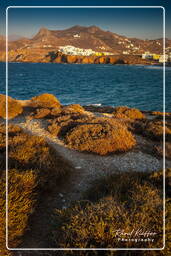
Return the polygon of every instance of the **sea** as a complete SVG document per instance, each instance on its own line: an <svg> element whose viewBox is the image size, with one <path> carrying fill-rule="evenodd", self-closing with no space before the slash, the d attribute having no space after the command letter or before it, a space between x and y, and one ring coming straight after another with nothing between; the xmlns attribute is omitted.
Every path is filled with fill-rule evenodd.
<svg viewBox="0 0 171 256"><path fill-rule="evenodd" d="M86 105L109 106L123 106L121 105L137 108L141 110L159 111L163 111L163 85L163 71L162 67L156 66L131 65L91 64L68 64L46 63L9 63L8 72L8 95L17 99L29 99L34 96L44 93L54 94L63 105L74 104ZM166 95L165 99L166 107L166 111L171 112L171 68L166 66ZM6 90L5 79L5 63L0 63L0 93L5 94Z"/></svg>

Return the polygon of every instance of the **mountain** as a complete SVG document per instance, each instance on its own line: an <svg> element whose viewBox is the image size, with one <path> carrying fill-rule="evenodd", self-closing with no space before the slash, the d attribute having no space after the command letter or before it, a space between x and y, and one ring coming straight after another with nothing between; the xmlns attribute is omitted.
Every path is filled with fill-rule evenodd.
<svg viewBox="0 0 171 256"><path fill-rule="evenodd" d="M18 35L12 34L8 36L8 40L10 41L14 41L18 40L22 38L23 37Z"/></svg>
<svg viewBox="0 0 171 256"><path fill-rule="evenodd" d="M52 31L51 31L44 27L42 27L39 31L32 39L34 41L38 40L42 40L44 38L48 38L49 40L52 35Z"/></svg>
<svg viewBox="0 0 171 256"><path fill-rule="evenodd" d="M83 26L76 25L70 28L62 30L50 30L44 27L41 28L35 36L31 39L23 38L13 41L9 41L9 50L28 49L37 49L58 50L60 46L70 45L81 48L87 49L91 49L98 52L110 52L114 54L141 54L148 51L155 53L163 53L163 39L148 40L144 40L135 38L130 38L108 31L103 30L95 25L87 27ZM171 49L171 40L166 38L166 49ZM4 43L1 47L1 49L4 48Z"/></svg>

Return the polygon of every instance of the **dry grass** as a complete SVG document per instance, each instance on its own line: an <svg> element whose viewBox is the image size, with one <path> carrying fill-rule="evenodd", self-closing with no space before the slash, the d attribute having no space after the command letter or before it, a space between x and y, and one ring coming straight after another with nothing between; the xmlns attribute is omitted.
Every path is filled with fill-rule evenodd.
<svg viewBox="0 0 171 256"><path fill-rule="evenodd" d="M5 243L6 245L6 240L5 236L6 232L5 228L6 222L5 223L6 216L5 211L6 213L5 206L6 208L5 201L6 203L5 198L5 171L2 171L1 169L0 189L0 210L1 208L0 215L0 221L1 225L0 226L0 255L5 256L12 256L12 253L6 249Z"/></svg>
<svg viewBox="0 0 171 256"><path fill-rule="evenodd" d="M48 127L48 131L52 134L56 136L58 136L62 128L67 126L68 127L71 122L72 124L73 120L72 116L68 114L69 115L62 115L51 121L50 120L50 125Z"/></svg>
<svg viewBox="0 0 171 256"><path fill-rule="evenodd" d="M17 168L22 170L25 169L35 169L39 170L40 175L39 175L42 180L42 183L46 182L46 183L50 182L55 183L56 179L62 175L64 175L67 168L64 168L64 165L61 166L61 162L59 157L54 149L48 145L44 138L36 136L31 135L26 133L20 130L16 133L9 133L9 168ZM3 146L0 150L2 150L5 156L5 150ZM48 177L48 180L45 179Z"/></svg>
<svg viewBox="0 0 171 256"><path fill-rule="evenodd" d="M164 114L164 113L159 111L154 111L151 113L152 115L163 116ZM165 112L165 117L166 116L171 116L171 113L167 112Z"/></svg>
<svg viewBox="0 0 171 256"><path fill-rule="evenodd" d="M162 201L162 172L155 172L151 174L147 173L131 172L126 173L117 173L107 177L102 178L92 185L92 187L84 196L82 202L78 202L69 209L57 211L57 219L56 217L58 231L54 232L57 245L63 247L75 247L79 248L100 247L106 248L131 247L162 247L163 212ZM139 242L135 244L135 242L129 241L123 243L118 241L115 236L118 229L125 229L126 233L134 229L150 230L158 233L154 238L154 242ZM170 175L171 171L169 168L166 173L166 185L169 190L166 196L171 197L171 177ZM168 222L171 218L168 214L169 207L167 213L166 229L167 233L167 240L170 241L171 235ZM166 255L164 250L161 255ZM60 228L60 236L58 234ZM170 246L167 250L169 251ZM147 255L146 253L142 255ZM131 253L130 255L135 255Z"/></svg>
<svg viewBox="0 0 171 256"><path fill-rule="evenodd" d="M9 172L8 174L9 178L8 182L9 186L9 247L19 247L28 226L28 220L33 213L37 202L42 192L49 191L56 187L59 181L65 174L69 174L72 169L72 166L54 151L43 138L27 134L18 126L10 124L8 128L9 130ZM0 244L2 247L2 256L8 255L8 252L5 248L5 188L5 142L5 125L0 124L0 151L1 155L0 162L1 179L0 184L0 190L1 194L0 199L0 208L1 206L0 220L3 225L0 228Z"/></svg>
<svg viewBox="0 0 171 256"><path fill-rule="evenodd" d="M48 127L48 131L52 134L59 137L63 139L66 144L70 147L77 150L84 151L93 152L102 155L112 152L123 152L128 150L132 148L135 144L135 140L133 136L127 129L125 124L116 119L110 118L101 118L103 117L96 118L92 116L85 115L83 111L83 113L73 113L62 115L49 122L52 123Z"/></svg>
<svg viewBox="0 0 171 256"><path fill-rule="evenodd" d="M165 145L165 157L169 159L171 159L171 143L170 142L166 142ZM159 145L155 146L155 152L156 152L158 156L163 157L163 143L160 144L162 145Z"/></svg>
<svg viewBox="0 0 171 256"><path fill-rule="evenodd" d="M113 112L119 113L123 113L130 108L126 106L119 106L114 109L115 111Z"/></svg>
<svg viewBox="0 0 171 256"><path fill-rule="evenodd" d="M163 138L163 122L161 121L157 121L153 120L155 121L148 122L145 128L144 133L144 134L153 139L160 140L164 139ZM171 139L171 124L170 124L167 122L165 123L166 127L165 131L166 135L166 139L169 140Z"/></svg>
<svg viewBox="0 0 171 256"><path fill-rule="evenodd" d="M80 105L78 104L72 104L67 106L66 106L62 108L62 114L67 114L80 113L81 114L85 112L84 108Z"/></svg>
<svg viewBox="0 0 171 256"><path fill-rule="evenodd" d="M59 116L60 113L61 115L61 108L56 108L58 107L54 108L51 110L51 115L54 116Z"/></svg>
<svg viewBox="0 0 171 256"><path fill-rule="evenodd" d="M24 167L28 169L29 168L33 168L38 167L36 168L44 169L42 168L48 169L55 166L55 163L53 163L52 157L54 154L53 150L49 148L48 144L45 141L42 137L32 136L22 131L22 129L15 125L10 125L8 129L9 129L9 138L8 142L9 150L9 167L12 168L20 168L20 169ZM5 155L5 133L1 132L1 145L0 149L2 154ZM5 126L1 125L1 131L5 130Z"/></svg>
<svg viewBox="0 0 171 256"><path fill-rule="evenodd" d="M8 181L9 191L8 203L9 211L8 215L9 225L9 237L9 247L18 247L22 240L22 237L24 234L28 224L28 220L29 216L33 213L35 207L36 199L37 195L35 190L38 184L37 175L36 171L28 170L24 170L26 171L22 172L16 169L12 169L7 173L9 173L9 177Z"/></svg>
<svg viewBox="0 0 171 256"><path fill-rule="evenodd" d="M50 125L48 127L48 131L52 134L56 136L58 136L62 138L65 136L68 131L81 123L83 123L87 122L90 118L86 114L69 112L68 114L63 114L57 115L59 116L54 119L49 121Z"/></svg>
<svg viewBox="0 0 171 256"><path fill-rule="evenodd" d="M9 169L8 172L8 242L8 246L13 248L19 247L22 241L22 238L25 232L28 227L28 222L29 218L33 213L36 206L36 202L38 198L39 192L39 182L42 181L39 177L39 170L29 170ZM0 220L2 225L0 227L0 244L4 252L6 251L5 246L5 171L1 170L0 193L1 191L0 198L0 205L1 209L0 216ZM6 255L5 253L1 255Z"/></svg>
<svg viewBox="0 0 171 256"><path fill-rule="evenodd" d="M128 119L128 115L127 117L125 114L118 112L116 112L113 116L115 117L113 118L124 119Z"/></svg>
<svg viewBox="0 0 171 256"><path fill-rule="evenodd" d="M51 94L45 93L46 94L42 94L38 96L34 97L31 99L31 103L30 106L35 107L51 108L60 108L60 106L61 106L59 101L58 100L55 96Z"/></svg>
<svg viewBox="0 0 171 256"><path fill-rule="evenodd" d="M23 112L23 109L21 105L17 100L13 99L10 97L8 97L8 119L12 119L14 118ZM0 95L0 117L4 118L5 120L6 118L6 96L1 94Z"/></svg>
<svg viewBox="0 0 171 256"><path fill-rule="evenodd" d="M156 119L152 120L143 120L137 121L132 124L133 131L136 133L140 134L147 137L152 140L161 141L163 140L163 133L164 131L163 126L163 121L161 120ZM165 123L165 127L166 141L170 142L171 140L171 124L170 120L167 120Z"/></svg>
<svg viewBox="0 0 171 256"><path fill-rule="evenodd" d="M125 227L129 230L133 228L140 228L148 230L151 229L160 233L154 243L137 244L140 246L158 247L162 246L161 242L162 230L162 172L147 173L131 172L126 173L120 173L98 180L93 184L91 189L84 195L83 199L89 200L88 204L82 201L69 209L58 211L54 235L57 247L114 247L123 246L123 243L119 245L114 236L116 229ZM9 130L9 151L10 157L9 161L10 167L9 175L10 193L9 197L10 201L10 210L9 214L10 218L10 246L16 246L22 241L22 237L28 225L28 218L34 211L36 201L41 189L51 188L57 184L54 180L61 175L60 169L63 173L71 170L66 163L61 162L60 156L55 155L55 152L47 144L44 140L38 137L28 135L21 130L18 126L10 125ZM105 118L90 118L88 125L80 115L66 116L68 115L59 118L58 123L74 120L79 121L75 127L70 129L66 134L75 129L85 125L102 126L105 124L101 134L105 137L105 131L109 132L107 126L127 129L124 125L117 120ZM171 205L170 201L171 195L171 170L167 170L166 174L167 202L166 220L167 248L159 255L169 255L171 239L171 234L169 226L171 219L170 213ZM0 214L0 221L4 224L4 220L5 214L4 210L5 204L3 169L0 185L1 191L0 206L3 210ZM0 124L0 153L4 162L5 144L5 126ZM0 227L0 238L1 252L3 256L10 255L4 246L5 239L4 236L4 225ZM146 251L142 253L142 256L151 255L157 256L158 252L151 253ZM126 242L124 246L135 247L135 243L133 244ZM86 255L91 255L93 251L89 251ZM78 255L85 255L84 251ZM118 251L113 253L118 256ZM92 130L93 136L97 136ZM81 126L80 120L84 121ZM111 255L108 251L106 255ZM5 166L0 164L1 168Z"/></svg>
<svg viewBox="0 0 171 256"><path fill-rule="evenodd" d="M132 134L128 131L126 127L119 122L113 120L107 119L99 118L93 120L89 123L82 124L77 126L69 131L66 136L65 139L66 144L70 147L77 150L98 153L96 154L105 155L111 152L124 152L132 148L136 143L136 142Z"/></svg>
<svg viewBox="0 0 171 256"><path fill-rule="evenodd" d="M150 121L152 122L148 122L144 130L144 134L153 139L162 140L163 138L163 130L164 132L163 126L163 122L161 121Z"/></svg>
<svg viewBox="0 0 171 256"><path fill-rule="evenodd" d="M145 115L139 110L134 108L130 108L126 106L118 106L120 107L116 107L114 112L113 113L115 117L117 117L121 116L121 118L125 118L134 119L132 120L137 119L144 119L145 117Z"/></svg>
<svg viewBox="0 0 171 256"><path fill-rule="evenodd" d="M18 126L11 124L9 124L8 129L8 135L9 135L8 139L8 143L9 147L12 145L14 146L18 144L19 142L20 144L21 136L18 136L19 134L21 135L21 133L22 129ZM1 154L4 154L6 149L6 126L4 124L0 124L0 150ZM2 164L5 165L5 163ZM1 164L0 166L2 166ZM17 135L17 138L16 136Z"/></svg>
<svg viewBox="0 0 171 256"><path fill-rule="evenodd" d="M47 117L49 117L50 113L51 115L51 110L47 108L41 108L39 109L40 108L36 109L35 114L34 112L31 116L31 118L37 119L41 119Z"/></svg>
<svg viewBox="0 0 171 256"><path fill-rule="evenodd" d="M21 169L18 161L14 161L16 162L12 164L14 169L9 169L8 173L9 201L9 247L16 247L20 244L21 240L21 236L24 234L29 216L32 212L35 202L35 196L34 191L38 184L37 180L38 172L37 170L33 170ZM3 224L0 229L0 243L2 246L4 254L2 255L9 255L5 247L5 211L5 170L4 172L5 164L5 129L5 125L0 124L0 150L2 158L0 160L0 167L1 175L0 188L1 192L0 201L1 212L0 215L0 219ZM20 127L10 124L8 128L9 130L9 153L13 152L14 147L17 148L20 143L25 143L28 138L22 136L22 131ZM11 165L9 157L9 166Z"/></svg>

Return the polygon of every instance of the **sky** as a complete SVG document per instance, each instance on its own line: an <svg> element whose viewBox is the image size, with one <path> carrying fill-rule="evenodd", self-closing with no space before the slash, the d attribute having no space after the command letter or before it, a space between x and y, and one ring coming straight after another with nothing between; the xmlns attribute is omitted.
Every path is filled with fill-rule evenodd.
<svg viewBox="0 0 171 256"><path fill-rule="evenodd" d="M41 27L45 27L51 30L56 30L65 29L75 25L88 26L95 25L105 30L107 30L129 37L134 37L144 39L152 39L161 38L163 35L163 8L9 8L8 12L9 34L24 36L31 38L36 34ZM31 6L35 5L40 6L68 6L80 5L85 6L89 5L100 6L119 6L117 5L128 6L138 5L145 6L164 6L166 10L166 37L171 38L171 5L171 1L159 0L140 0L136 1L132 0L124 0L120 1L114 0L108 0L104 1L100 0L96 1L92 0L92 1L86 0L75 1L41 0L23 0L14 0L16 1L9 0L5 1L1 0L0 5L0 21L1 25L0 30L0 34L5 34L5 9L9 6L19 6L24 5Z"/></svg>

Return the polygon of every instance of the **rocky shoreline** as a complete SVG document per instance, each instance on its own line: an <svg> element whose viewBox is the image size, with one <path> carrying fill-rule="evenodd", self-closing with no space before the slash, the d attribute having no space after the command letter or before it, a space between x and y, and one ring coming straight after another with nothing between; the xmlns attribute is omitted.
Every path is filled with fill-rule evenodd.
<svg viewBox="0 0 171 256"><path fill-rule="evenodd" d="M151 140L156 140L155 146L162 147L163 133L163 113L156 111L140 111L139 109L131 108L124 106L113 107L109 106L82 106L78 104L62 105L54 95L50 94L44 94L34 97L29 100L16 100L8 96L8 114L9 122L17 120L20 116L24 119L26 123L32 120L37 120L41 119L45 123L46 131L60 140L66 146L70 148L85 152L94 152L101 155L105 155L112 152L124 152L133 149L136 144L135 135L139 135L144 136ZM166 135L168 150L165 151L170 156L169 152L171 135L171 113L165 113L166 119ZM5 95L0 95L0 118L5 120L6 114L6 100ZM153 148L152 153L158 154L159 149ZM101 151L97 146L100 142ZM86 137L90 140L87 145ZM127 138L127 143L125 140Z"/></svg>
<svg viewBox="0 0 171 256"><path fill-rule="evenodd" d="M154 65L158 64L158 62L153 60L146 60L142 59L140 55L121 55L99 56L89 56L67 55L57 51L49 51L41 49L21 49L17 50L13 50L9 51L8 57L8 61L10 62L14 62L45 63L53 63L84 64L113 64L113 65L117 64L138 65ZM1 51L0 56L0 61L5 63L6 59L6 53Z"/></svg>

